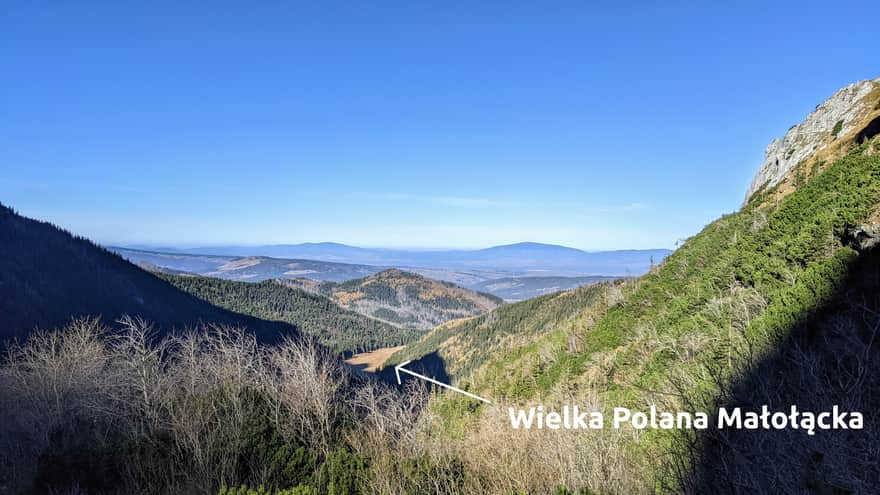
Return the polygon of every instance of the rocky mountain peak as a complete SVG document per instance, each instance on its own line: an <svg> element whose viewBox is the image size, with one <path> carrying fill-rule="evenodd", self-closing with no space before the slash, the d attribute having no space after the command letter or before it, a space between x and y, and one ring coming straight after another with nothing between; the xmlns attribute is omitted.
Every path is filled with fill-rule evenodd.
<svg viewBox="0 0 880 495"><path fill-rule="evenodd" d="M767 146L764 160L749 188L746 197L746 201L759 190L767 190L788 181L802 164L810 162L814 163L826 158L833 158L834 152L842 149L850 143L872 137L878 132L880 125L880 78L872 80L864 80L849 85L839 90L821 104L802 122L790 128L783 138L774 140Z"/></svg>

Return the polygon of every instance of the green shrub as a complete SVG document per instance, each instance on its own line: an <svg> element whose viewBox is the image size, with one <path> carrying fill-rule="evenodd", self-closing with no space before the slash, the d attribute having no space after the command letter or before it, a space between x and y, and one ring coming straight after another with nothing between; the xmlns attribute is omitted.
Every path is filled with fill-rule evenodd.
<svg viewBox="0 0 880 495"><path fill-rule="evenodd" d="M367 468L366 462L362 456L353 453L340 447L329 454L322 465L316 476L316 485L320 488L322 493L329 495L344 495L361 493L361 481L366 478Z"/></svg>
<svg viewBox="0 0 880 495"><path fill-rule="evenodd" d="M277 490L268 490L262 484L255 489L251 488L246 485L242 485L238 487L223 487L218 491L218 495L318 495L319 491L315 488L307 485L299 485L292 488Z"/></svg>

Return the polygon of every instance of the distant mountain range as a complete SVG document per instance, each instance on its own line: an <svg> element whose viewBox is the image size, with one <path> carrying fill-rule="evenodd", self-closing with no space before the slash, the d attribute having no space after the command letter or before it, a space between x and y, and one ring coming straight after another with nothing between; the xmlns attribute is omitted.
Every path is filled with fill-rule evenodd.
<svg viewBox="0 0 880 495"><path fill-rule="evenodd" d="M631 276L646 272L652 262L659 263L672 251L665 249L588 252L564 246L529 242L498 246L475 250L416 250L365 248L329 242L282 245L252 246L218 246L180 249L162 248L144 249L140 246L141 250L167 254L207 255L231 257L266 257L402 268L412 267L457 270L482 270L515 272L519 275L583 276L588 275ZM112 248L118 251L127 248Z"/></svg>
<svg viewBox="0 0 880 495"><path fill-rule="evenodd" d="M598 252L587 252L562 246L534 243L522 243L475 250L415 251L363 248L334 243L312 243L280 246L192 248L179 252L166 248L157 251L117 247L110 248L127 259L149 270L167 273L185 273L233 280L255 282L272 279L307 279L321 281L342 282L365 278L390 268L395 268L491 294L509 301L521 300L557 291L570 289L606 279L640 275L669 255L670 250L629 250ZM287 255L293 258L277 258L269 255Z"/></svg>

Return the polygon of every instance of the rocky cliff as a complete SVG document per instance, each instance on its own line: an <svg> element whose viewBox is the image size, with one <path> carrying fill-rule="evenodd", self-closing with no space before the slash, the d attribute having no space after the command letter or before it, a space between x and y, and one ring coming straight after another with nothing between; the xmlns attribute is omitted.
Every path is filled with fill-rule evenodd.
<svg viewBox="0 0 880 495"><path fill-rule="evenodd" d="M807 178L821 171L822 166L840 155L853 143L867 139L880 132L880 78L853 83L839 90L821 104L801 123L790 128L783 138L774 140L767 146L764 161L749 188L746 197L746 202L757 192L770 192L774 187L773 196L785 195L797 187L798 178Z"/></svg>

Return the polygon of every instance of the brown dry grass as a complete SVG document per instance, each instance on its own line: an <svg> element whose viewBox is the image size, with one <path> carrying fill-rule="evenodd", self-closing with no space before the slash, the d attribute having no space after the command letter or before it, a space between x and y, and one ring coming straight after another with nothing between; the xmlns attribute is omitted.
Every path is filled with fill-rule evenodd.
<svg viewBox="0 0 880 495"><path fill-rule="evenodd" d="M338 291L333 293L334 298L338 304L344 307L349 307L352 303L365 297L363 293L359 292Z"/></svg>
<svg viewBox="0 0 880 495"><path fill-rule="evenodd" d="M371 372L383 369L383 365L391 355L398 351L404 350L405 346L399 346L395 347L389 347L377 349L373 351L357 354L344 361L348 364L354 366L367 365L364 371Z"/></svg>

